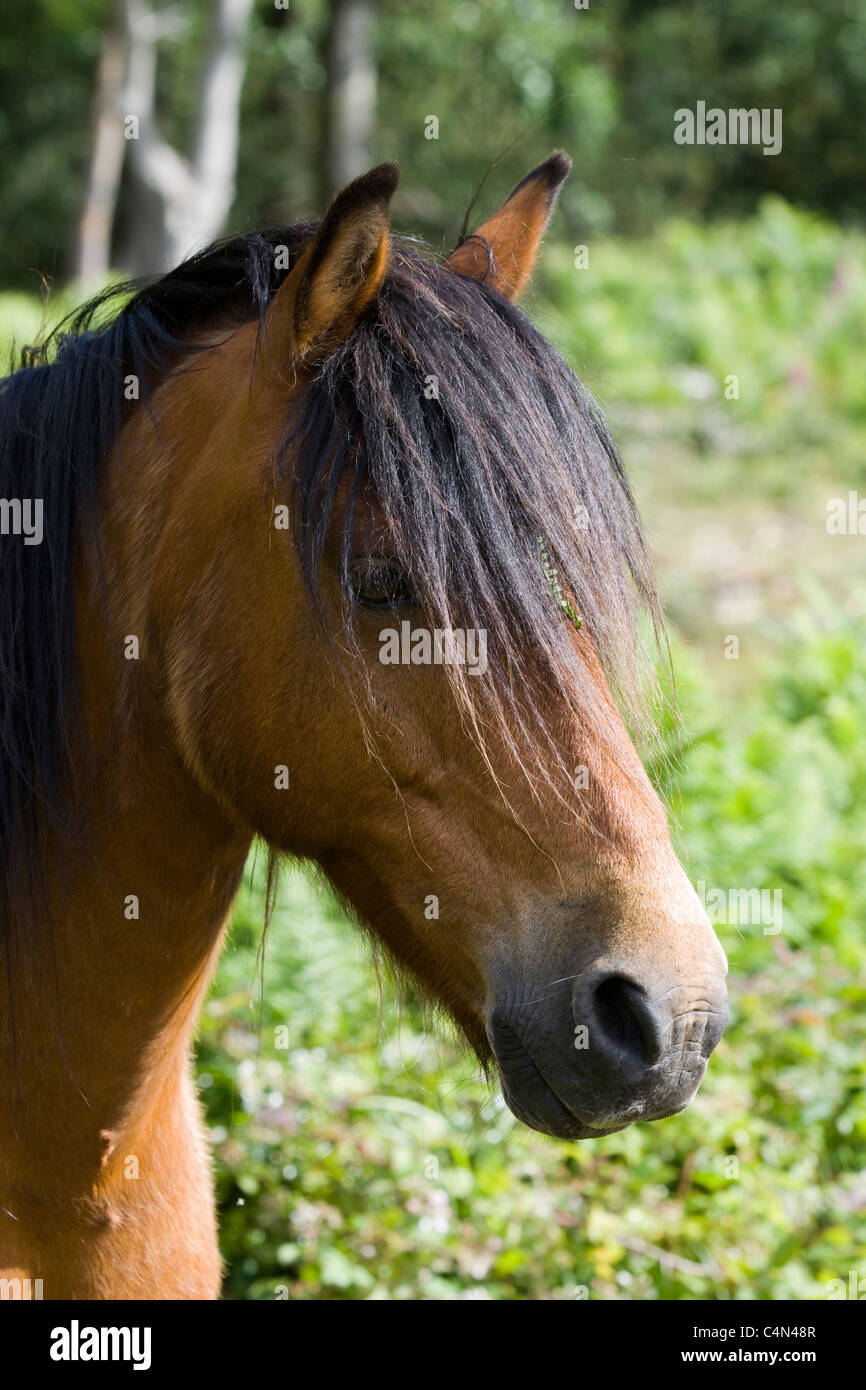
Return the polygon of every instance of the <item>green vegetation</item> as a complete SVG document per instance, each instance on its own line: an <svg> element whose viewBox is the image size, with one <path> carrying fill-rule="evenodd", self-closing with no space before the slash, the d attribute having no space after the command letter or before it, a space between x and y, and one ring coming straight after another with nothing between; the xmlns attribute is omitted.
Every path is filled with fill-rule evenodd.
<svg viewBox="0 0 866 1390"><path fill-rule="evenodd" d="M665 223L654 237L641 242L606 240L588 246L588 269L574 269L573 250L560 239L543 255L542 322L550 337L608 404L627 401L632 409L663 408L669 415L692 407L693 444L751 460L789 461L783 480L791 489L803 481L820 451L865 476L861 431L866 421L866 386L862 365L866 336L866 245L862 233L847 232L813 214L797 211L777 197L766 197L753 219L703 227L678 219ZM737 396L724 392L728 377L736 376Z"/></svg>
<svg viewBox="0 0 866 1390"><path fill-rule="evenodd" d="M570 150L576 165L562 200L576 241L619 232L642 235L671 214L698 218L748 214L765 191L843 219L863 217L862 94L866 73L866 23L855 0L787 0L784 5L744 1L649 4L646 0L594 0L584 11L563 0L458 0L447 6L432 0L380 0L376 28L379 98L372 162L399 157L412 184L397 196L397 225L454 243L466 204L488 164L501 157L495 180L508 187L557 144ZM0 241L0 282L26 289L66 272L87 159L95 71L115 0L4 0L5 34L0 42L0 171L5 192ZM237 198L230 226L252 226L321 213L322 131L327 89L325 44L329 7L325 0L299 4L256 4L249 36L249 59L243 95ZM188 0L171 8L177 17L160 49L161 124L167 140L181 143L195 123L196 78L203 45L208 0ZM759 147L686 148L674 144L674 112L701 99L721 107L782 109L784 141L780 154L766 158ZM432 113L440 122L438 139L425 139L425 120ZM122 241L128 206L122 208L117 235Z"/></svg>

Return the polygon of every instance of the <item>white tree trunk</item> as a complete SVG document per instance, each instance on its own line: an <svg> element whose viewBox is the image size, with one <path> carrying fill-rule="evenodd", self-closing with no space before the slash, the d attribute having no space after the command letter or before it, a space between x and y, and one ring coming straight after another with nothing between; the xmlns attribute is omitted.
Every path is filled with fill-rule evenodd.
<svg viewBox="0 0 866 1390"><path fill-rule="evenodd" d="M330 195L370 167L375 118L377 75L373 34L377 0L332 0L327 57L326 129L325 194Z"/></svg>
<svg viewBox="0 0 866 1390"><path fill-rule="evenodd" d="M254 0L211 0L211 28L200 77L195 140L191 157L184 157L159 135L156 107L157 40L169 36L182 22L174 11L153 11L146 0L122 0L127 53L126 116L137 117L139 137L128 141L135 190L130 240L125 259L128 270L137 275L167 270L196 250L206 245L220 233L234 198L241 93L245 66L245 39Z"/></svg>
<svg viewBox="0 0 866 1390"><path fill-rule="evenodd" d="M91 147L84 199L77 229L72 274L80 283L91 284L104 281L110 268L112 231L125 152L121 106L125 64L124 38L119 17L106 34L99 64L93 110Z"/></svg>

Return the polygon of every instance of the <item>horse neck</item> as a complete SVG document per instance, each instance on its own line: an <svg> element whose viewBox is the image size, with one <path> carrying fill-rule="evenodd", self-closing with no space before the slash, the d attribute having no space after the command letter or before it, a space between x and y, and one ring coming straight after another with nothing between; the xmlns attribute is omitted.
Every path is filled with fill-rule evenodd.
<svg viewBox="0 0 866 1390"><path fill-rule="evenodd" d="M125 705L123 692L130 673L124 672L100 602L90 591L79 604L79 649L82 727L91 751L63 813L75 832L56 859L46 863L48 912L35 924L30 947L15 949L11 983L15 1038L0 1044L0 1130L19 1138L6 1152L7 1174L24 1174L27 1185L62 1183L76 1190L94 1183L103 1169L108 1135L136 1141L136 1153L183 1098L191 1033L221 942L224 925L251 840L198 784L177 753L168 720L145 681L143 696ZM65 1162L57 1161L59 1135L63 1136ZM38 1094L38 1108L26 1100Z"/></svg>

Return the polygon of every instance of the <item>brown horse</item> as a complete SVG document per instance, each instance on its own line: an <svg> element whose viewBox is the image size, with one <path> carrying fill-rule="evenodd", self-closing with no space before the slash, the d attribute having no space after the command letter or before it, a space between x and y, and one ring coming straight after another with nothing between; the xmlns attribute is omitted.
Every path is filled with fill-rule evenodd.
<svg viewBox="0 0 866 1390"><path fill-rule="evenodd" d="M665 817L625 727L647 690L637 635L642 608L659 617L638 521L615 449L590 397L512 301L527 281L569 160L558 153L528 175L507 202L442 264L388 230L396 166L382 165L343 190L321 222L229 240L193 258L93 326L94 305L2 385L0 480L12 519L42 510L42 534L0 536L0 611L4 1024L0 1038L0 1263L8 1277L42 1279L45 1298L216 1298L221 1279L210 1165L191 1073L191 1039L252 839L318 862L359 920L455 1019L522 1121L550 1135L587 1139L685 1107L725 1026L724 956L670 843Z"/></svg>

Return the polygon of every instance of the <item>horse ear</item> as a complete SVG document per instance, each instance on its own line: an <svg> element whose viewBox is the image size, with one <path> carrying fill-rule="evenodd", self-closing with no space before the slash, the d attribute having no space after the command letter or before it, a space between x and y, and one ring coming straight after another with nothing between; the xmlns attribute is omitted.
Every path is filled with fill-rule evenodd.
<svg viewBox="0 0 866 1390"><path fill-rule="evenodd" d="M555 151L546 161L535 168L516 186L502 207L454 250L447 262L452 269L465 276L490 284L510 299L515 299L526 285L532 273L542 238L562 185L571 168L571 160L563 151Z"/></svg>
<svg viewBox="0 0 866 1390"><path fill-rule="evenodd" d="M277 324L281 353L298 359L316 345L334 345L347 337L361 313L375 300L385 275L389 243L389 204L400 175L397 163L384 163L352 181L336 196L308 246L277 293L268 311L269 325Z"/></svg>

